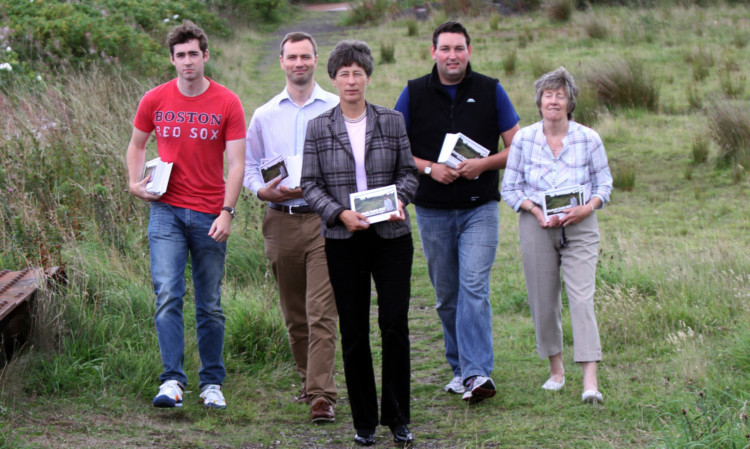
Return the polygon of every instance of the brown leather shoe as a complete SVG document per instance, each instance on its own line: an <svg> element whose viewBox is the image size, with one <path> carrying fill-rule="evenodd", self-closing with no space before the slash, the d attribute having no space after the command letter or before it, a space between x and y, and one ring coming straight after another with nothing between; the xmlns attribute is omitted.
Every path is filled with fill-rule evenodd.
<svg viewBox="0 0 750 449"><path fill-rule="evenodd" d="M311 419L313 423L335 422L335 417L333 405L325 398L319 397L313 401L311 408Z"/></svg>
<svg viewBox="0 0 750 449"><path fill-rule="evenodd" d="M303 389L305 388L301 389L298 395L294 398L296 402L301 403L309 404L310 402L310 397L307 393L305 389Z"/></svg>

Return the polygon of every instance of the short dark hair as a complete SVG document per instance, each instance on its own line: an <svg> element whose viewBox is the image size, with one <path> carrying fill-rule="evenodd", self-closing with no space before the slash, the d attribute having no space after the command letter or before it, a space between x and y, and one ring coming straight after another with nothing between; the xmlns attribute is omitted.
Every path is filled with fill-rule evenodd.
<svg viewBox="0 0 750 449"><path fill-rule="evenodd" d="M370 48L365 42L356 40L346 40L338 43L332 51L329 57L327 67L328 73L331 79L335 79L337 71L342 67L352 66L355 63L365 70L367 77L370 77L373 71L374 63Z"/></svg>
<svg viewBox="0 0 750 449"><path fill-rule="evenodd" d="M432 40L433 46L437 49L439 35L443 33L459 33L464 35L466 39L466 44L470 46L471 40L468 32L464 26L458 21L450 20L440 25L434 30Z"/></svg>
<svg viewBox="0 0 750 449"><path fill-rule="evenodd" d="M579 91L571 74L562 66L557 69L543 75L533 84L536 91L536 103L541 116L541 99L545 90L556 90L562 87L564 88L568 98L567 113L568 120L572 120L574 111L577 104L577 96Z"/></svg>
<svg viewBox="0 0 750 449"><path fill-rule="evenodd" d="M315 57L318 54L316 41L314 39L310 34L303 32L291 32L286 34L281 42L280 47L280 55L283 56L284 52L284 45L288 42L296 43L305 40L309 40L312 44Z"/></svg>
<svg viewBox="0 0 750 449"><path fill-rule="evenodd" d="M178 44L182 44L194 39L199 41L200 50L205 54L208 49L208 38L202 29L189 20L184 20L181 25L174 27L169 33L167 37L167 43L172 56L174 53L174 46Z"/></svg>

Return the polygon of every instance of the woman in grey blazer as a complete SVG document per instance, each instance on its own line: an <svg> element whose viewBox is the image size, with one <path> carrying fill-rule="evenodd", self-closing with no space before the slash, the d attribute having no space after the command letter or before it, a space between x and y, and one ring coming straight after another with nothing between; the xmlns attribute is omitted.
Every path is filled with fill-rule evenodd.
<svg viewBox="0 0 750 449"><path fill-rule="evenodd" d="M408 315L413 247L410 223L405 207L414 197L419 182L402 115L392 110L366 102L365 93L374 66L370 48L362 41L342 41L332 50L328 63L328 72L340 96L340 105L309 121L306 136L301 184L306 201L322 218L321 231L326 240L325 246L330 277L338 309L346 380L356 434L354 440L359 446L375 444L375 430L378 424L389 426L398 445L410 445L414 439L407 426L410 421L410 357ZM371 224L365 215L352 210L349 194L395 184L398 200L397 211L386 221ZM369 313L371 298L371 277L375 282L378 298L378 321L382 338L382 392L380 421L378 417L377 394L369 338Z"/></svg>

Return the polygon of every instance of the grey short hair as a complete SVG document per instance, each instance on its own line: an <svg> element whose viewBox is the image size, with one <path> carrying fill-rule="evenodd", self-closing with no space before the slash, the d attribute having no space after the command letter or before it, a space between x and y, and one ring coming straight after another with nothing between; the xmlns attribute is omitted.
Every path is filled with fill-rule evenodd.
<svg viewBox="0 0 750 449"><path fill-rule="evenodd" d="M372 75L374 63L370 48L365 42L357 40L345 40L338 43L331 52L328 61L327 67L328 73L331 79L335 79L336 74L341 67L348 67L355 63L364 69L368 78Z"/></svg>
<svg viewBox="0 0 750 449"><path fill-rule="evenodd" d="M577 96L579 91L571 74L562 66L557 69L543 75L533 84L536 92L536 104L539 109L541 108L541 98L545 90L556 90L563 86L568 97L567 117L571 121L577 102Z"/></svg>
<svg viewBox="0 0 750 449"><path fill-rule="evenodd" d="M318 56L316 40L309 34L304 32L291 32L286 34L281 42L280 47L280 55L283 56L284 54L284 45L288 42L294 43L306 40L310 41L313 47L314 52L314 56Z"/></svg>

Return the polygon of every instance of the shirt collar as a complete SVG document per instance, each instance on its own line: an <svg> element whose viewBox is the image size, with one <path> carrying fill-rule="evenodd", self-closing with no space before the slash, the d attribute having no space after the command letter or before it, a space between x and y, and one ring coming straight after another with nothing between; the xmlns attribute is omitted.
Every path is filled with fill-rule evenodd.
<svg viewBox="0 0 750 449"><path fill-rule="evenodd" d="M314 82L314 88L312 92L310 97L303 106L304 107L316 101L326 101L325 96L325 91L319 86L317 82ZM278 103L276 104L281 104L285 100L286 100L296 105L291 99L288 92L286 86L283 91L277 96Z"/></svg>

